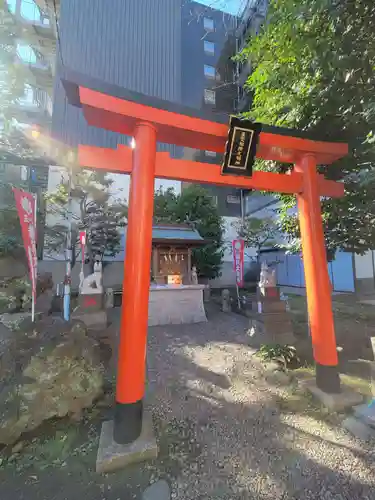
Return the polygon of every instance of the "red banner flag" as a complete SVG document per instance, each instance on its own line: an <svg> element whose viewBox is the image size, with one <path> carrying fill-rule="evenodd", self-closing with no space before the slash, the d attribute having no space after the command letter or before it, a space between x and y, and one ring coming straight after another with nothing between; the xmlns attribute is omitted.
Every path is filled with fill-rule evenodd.
<svg viewBox="0 0 375 500"><path fill-rule="evenodd" d="M23 241L29 267L30 277L32 287L33 305L35 304L36 296L37 266L36 239L36 211L35 213L36 205L34 195L19 189L13 188L13 192L15 197L16 205L20 221Z"/></svg>
<svg viewBox="0 0 375 500"><path fill-rule="evenodd" d="M244 283L244 240L238 240L233 240L232 244L233 248L234 269L236 274L236 283L238 287L242 287Z"/></svg>

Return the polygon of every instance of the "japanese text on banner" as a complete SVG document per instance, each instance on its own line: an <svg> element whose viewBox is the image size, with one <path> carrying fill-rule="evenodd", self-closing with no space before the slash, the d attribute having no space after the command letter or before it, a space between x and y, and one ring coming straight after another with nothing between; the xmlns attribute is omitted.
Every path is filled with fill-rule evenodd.
<svg viewBox="0 0 375 500"><path fill-rule="evenodd" d="M20 221L22 236L29 267L30 279L31 280L33 297L35 299L36 295L37 265L36 240L36 224L35 203L35 199L33 194L14 188L13 189L17 209Z"/></svg>
<svg viewBox="0 0 375 500"><path fill-rule="evenodd" d="M244 283L244 240L233 240L232 245L233 249L234 269L236 276L236 283L238 287L242 287Z"/></svg>

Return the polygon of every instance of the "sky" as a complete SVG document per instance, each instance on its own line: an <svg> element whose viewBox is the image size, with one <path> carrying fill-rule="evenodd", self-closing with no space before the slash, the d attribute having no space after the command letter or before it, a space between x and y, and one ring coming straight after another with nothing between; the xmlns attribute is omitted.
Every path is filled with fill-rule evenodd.
<svg viewBox="0 0 375 500"><path fill-rule="evenodd" d="M238 14L240 10L245 4L247 0L194 0L199 3L210 6L210 7L221 10L227 12L231 14Z"/></svg>

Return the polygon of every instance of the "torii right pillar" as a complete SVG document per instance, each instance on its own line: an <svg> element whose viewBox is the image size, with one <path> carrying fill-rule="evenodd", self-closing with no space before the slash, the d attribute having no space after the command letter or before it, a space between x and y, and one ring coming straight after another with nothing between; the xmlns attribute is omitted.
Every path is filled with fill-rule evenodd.
<svg viewBox="0 0 375 500"><path fill-rule="evenodd" d="M303 174L303 189L301 194L297 194L298 208L300 227L308 308L314 358L316 363L316 383L318 388L327 393L340 393L340 380L338 366L338 357L336 344L331 294L332 288L329 278L319 189L315 155L305 155L295 166L295 171Z"/></svg>

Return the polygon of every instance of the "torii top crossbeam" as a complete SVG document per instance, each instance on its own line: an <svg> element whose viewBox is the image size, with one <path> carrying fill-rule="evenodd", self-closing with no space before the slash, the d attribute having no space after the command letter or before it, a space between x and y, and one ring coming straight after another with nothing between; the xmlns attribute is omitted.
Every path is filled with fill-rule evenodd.
<svg viewBox="0 0 375 500"><path fill-rule="evenodd" d="M122 146L115 151L87 146L79 146L79 158L81 166L131 173L127 237L117 383L114 439L119 443L131 442L141 433L142 407L144 388L151 250L154 183L155 177L180 179L200 183L211 183L297 194L310 327L316 367L317 385L326 392L339 392L340 384L337 367L338 363L331 302L331 289L327 266L320 202L320 196L343 196L344 185L326 180L316 170L317 164L328 165L346 155L349 149L346 144L312 140L304 133L272 127L262 127L256 157L294 164L293 172L286 174L255 172L251 178L221 174L219 165L172 159L167 153L156 153L157 141L161 142L223 153L228 132L228 116L209 115L174 104L131 92L66 70L62 79L70 103L81 107L88 124L134 137L136 146L134 151Z"/></svg>
<svg viewBox="0 0 375 500"><path fill-rule="evenodd" d="M228 133L228 115L205 113L170 102L129 91L74 72L65 71L63 82L70 104L82 107L83 113L89 125L134 137L136 124L142 121L152 122L156 125L157 141L186 147L223 153ZM222 176L217 168L211 164L171 159L168 153L157 153L156 177L186 181L232 186L249 189L255 189L288 193L299 193L302 188L302 176L294 172L288 177L266 172L254 172L252 179L229 175ZM263 159L295 164L308 154L313 154L317 164L328 165L348 154L348 144L312 140L304 133L289 129L263 125L256 156ZM131 173L131 153L130 149L120 145L117 151L89 146L79 146L80 165L125 173ZM344 191L343 185L325 180L323 176L319 176L320 195L325 196L342 196Z"/></svg>

